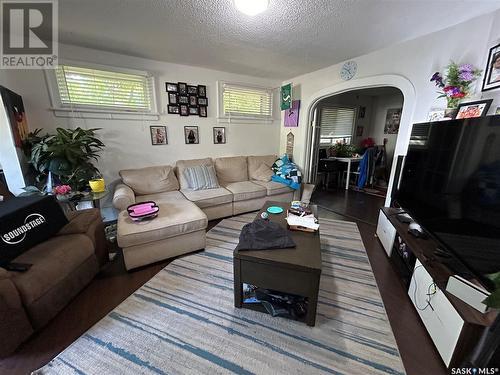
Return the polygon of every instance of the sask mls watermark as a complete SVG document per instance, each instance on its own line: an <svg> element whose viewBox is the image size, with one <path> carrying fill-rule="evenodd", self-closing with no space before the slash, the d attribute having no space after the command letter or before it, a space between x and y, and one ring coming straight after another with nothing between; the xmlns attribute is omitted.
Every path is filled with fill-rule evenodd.
<svg viewBox="0 0 500 375"><path fill-rule="evenodd" d="M1 34L0 69L35 69L56 68L58 59L58 5L57 0L1 0Z"/></svg>

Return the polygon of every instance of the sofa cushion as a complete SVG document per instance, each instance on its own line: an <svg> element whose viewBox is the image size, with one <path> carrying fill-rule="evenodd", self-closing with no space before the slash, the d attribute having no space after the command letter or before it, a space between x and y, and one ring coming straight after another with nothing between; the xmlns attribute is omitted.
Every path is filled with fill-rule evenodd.
<svg viewBox="0 0 500 375"><path fill-rule="evenodd" d="M247 158L244 156L239 156L235 157L227 157L219 158L215 159L215 166L219 183L226 183L246 181L248 180L247 162Z"/></svg>
<svg viewBox="0 0 500 375"><path fill-rule="evenodd" d="M261 181L251 181L258 185L266 188L267 190L267 194L268 196L281 194L286 193L293 192L293 189L292 189L288 186L272 181L265 182Z"/></svg>
<svg viewBox="0 0 500 375"><path fill-rule="evenodd" d="M210 158L203 159L182 160L178 160L176 163L177 176L179 181L180 189L189 189L189 184L185 176L185 172L186 168L203 165L213 165L213 160Z"/></svg>
<svg viewBox="0 0 500 375"><path fill-rule="evenodd" d="M233 201L242 201L266 196L267 192L266 188L249 181L244 181L240 182L227 183L224 187L228 190L233 193Z"/></svg>
<svg viewBox="0 0 500 375"><path fill-rule="evenodd" d="M154 166L139 169L121 170L119 173L124 183L134 191L136 195L143 195L178 190L179 188L179 183L175 175L174 169L170 166Z"/></svg>
<svg viewBox="0 0 500 375"><path fill-rule="evenodd" d="M71 273L90 258L95 258L94 250L94 246L90 238L83 234L72 234L66 235L56 236L33 247L28 251L13 260L12 262L33 264L28 272L21 273L11 272L12 281L18 289L25 306L28 306L34 303L66 280L71 277ZM95 274L98 270L97 263L95 260Z"/></svg>
<svg viewBox="0 0 500 375"><path fill-rule="evenodd" d="M276 155L266 155L262 156L249 156L247 157L248 163L248 174L249 180L254 180L258 179L257 176L257 168L258 170L262 163L270 168L272 168L271 167L275 161L276 161L277 157Z"/></svg>
<svg viewBox="0 0 500 375"><path fill-rule="evenodd" d="M190 167L185 169L184 174L189 185L189 188L193 190L199 190L219 188L220 187L217 178L214 166L212 165L205 166L205 165Z"/></svg>
<svg viewBox="0 0 500 375"><path fill-rule="evenodd" d="M180 191L169 191L171 192L167 192L138 196L136 197L136 201L137 203L149 201L153 201L157 203L157 204L175 201L178 200L186 200L186 199L183 194L180 193Z"/></svg>
<svg viewBox="0 0 500 375"><path fill-rule="evenodd" d="M274 173L271 168L266 165L263 162L257 170L256 170L254 179L252 180L266 182L271 181L271 179L274 174Z"/></svg>
<svg viewBox="0 0 500 375"><path fill-rule="evenodd" d="M194 191L196 190L185 189L181 190L182 194L189 200L195 203L198 207L203 208L210 207L226 203L229 203L233 201L233 194L225 188L218 188L214 189L210 189L202 190Z"/></svg>
<svg viewBox="0 0 500 375"><path fill-rule="evenodd" d="M184 198L183 199L159 204L159 212L157 217L152 220L140 222L133 222L129 217L126 211L122 211L118 217L117 238L119 247L126 248L132 246L141 245L205 229L208 222L207 217L200 208L193 203Z"/></svg>

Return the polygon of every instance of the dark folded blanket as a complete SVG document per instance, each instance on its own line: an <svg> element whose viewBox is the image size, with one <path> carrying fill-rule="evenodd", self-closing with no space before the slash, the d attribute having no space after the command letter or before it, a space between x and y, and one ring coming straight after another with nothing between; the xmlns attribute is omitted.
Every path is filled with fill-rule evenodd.
<svg viewBox="0 0 500 375"><path fill-rule="evenodd" d="M290 248L297 247L287 230L278 224L273 222L261 219L257 219L250 223L245 225L242 229L239 239L239 243L235 250L254 250L273 249Z"/></svg>

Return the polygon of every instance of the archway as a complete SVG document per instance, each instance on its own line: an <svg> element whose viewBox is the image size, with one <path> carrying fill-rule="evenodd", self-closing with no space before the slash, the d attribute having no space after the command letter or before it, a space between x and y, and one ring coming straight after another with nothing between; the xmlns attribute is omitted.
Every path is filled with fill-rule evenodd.
<svg viewBox="0 0 500 375"><path fill-rule="evenodd" d="M388 187L388 192L392 191L396 166L395 160L401 155L405 155L409 144L411 132L413 113L415 108L416 100L415 89L413 85L407 78L397 75L380 75L378 76L366 77L344 82L322 89L313 94L307 106L307 124L309 125L313 123L315 109L318 103L323 99L330 96L345 93L354 90L391 86L399 89L402 93L404 98L404 102L398 138L394 153L389 182ZM311 149L312 139L315 130L313 126L307 126L306 138L306 151L303 160L303 164L305 167L305 179L309 180L312 160ZM388 194L385 203L386 206L390 204L390 194Z"/></svg>

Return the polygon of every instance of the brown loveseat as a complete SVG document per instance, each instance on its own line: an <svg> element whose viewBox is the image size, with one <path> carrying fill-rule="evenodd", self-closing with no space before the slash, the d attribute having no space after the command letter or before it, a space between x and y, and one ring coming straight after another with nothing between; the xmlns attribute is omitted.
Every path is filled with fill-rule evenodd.
<svg viewBox="0 0 500 375"><path fill-rule="evenodd" d="M27 272L10 272L0 267L0 338L0 356L4 357L13 351L34 332L38 330L49 322L74 297L91 281L108 258L105 242L104 227L99 210L92 209L83 211L69 212L68 217L69 223L60 230L57 235L35 246L12 261L33 264Z"/></svg>

